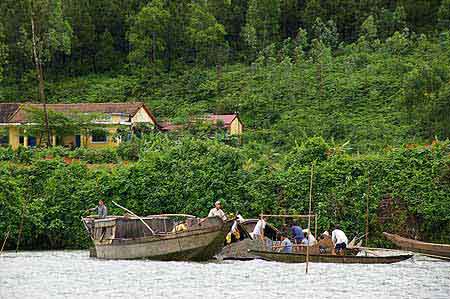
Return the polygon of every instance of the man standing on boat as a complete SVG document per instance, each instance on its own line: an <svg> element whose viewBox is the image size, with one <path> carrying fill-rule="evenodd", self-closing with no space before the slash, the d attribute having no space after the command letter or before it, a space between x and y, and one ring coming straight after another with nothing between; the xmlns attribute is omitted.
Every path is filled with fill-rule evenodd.
<svg viewBox="0 0 450 299"><path fill-rule="evenodd" d="M216 216L220 218L224 221L228 220L225 214L222 209L220 200L215 202L215 207L211 209L208 215L208 217L212 217Z"/></svg>
<svg viewBox="0 0 450 299"><path fill-rule="evenodd" d="M259 219L253 230L252 235L253 239L258 239L263 241L264 239L264 232L266 224L267 218L268 217L261 217L261 219Z"/></svg>
<svg viewBox="0 0 450 299"><path fill-rule="evenodd" d="M291 229L294 240L296 244L301 244L304 237L303 229L302 229L300 225L299 225L295 222L293 222L292 225Z"/></svg>
<svg viewBox="0 0 450 299"><path fill-rule="evenodd" d="M89 209L89 211L93 211L97 210L98 217L101 218L106 218L108 211L107 213L107 208L103 201L101 200L100 200L97 206L93 208Z"/></svg>
<svg viewBox="0 0 450 299"><path fill-rule="evenodd" d="M336 254L343 255L344 255L344 251L346 248L348 243L348 239L343 231L341 230L340 229L339 225L335 225L335 228L332 233L332 241L334 245Z"/></svg>

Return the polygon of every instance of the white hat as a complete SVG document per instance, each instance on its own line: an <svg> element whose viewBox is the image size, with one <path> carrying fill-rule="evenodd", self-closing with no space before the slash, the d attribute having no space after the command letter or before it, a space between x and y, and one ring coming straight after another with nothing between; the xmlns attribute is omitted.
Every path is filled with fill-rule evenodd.
<svg viewBox="0 0 450 299"><path fill-rule="evenodd" d="M218 200L218 201L215 202L215 205L220 204L222 203Z"/></svg>
<svg viewBox="0 0 450 299"><path fill-rule="evenodd" d="M324 231L322 234L322 235L329 236L330 236L330 235L328 231Z"/></svg>
<svg viewBox="0 0 450 299"><path fill-rule="evenodd" d="M309 233L309 229L303 229L303 233Z"/></svg>

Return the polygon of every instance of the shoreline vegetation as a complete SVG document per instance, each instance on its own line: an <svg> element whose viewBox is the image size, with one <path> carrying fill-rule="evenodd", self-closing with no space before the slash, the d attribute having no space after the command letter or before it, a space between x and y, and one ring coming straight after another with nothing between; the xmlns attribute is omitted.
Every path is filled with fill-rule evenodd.
<svg viewBox="0 0 450 299"><path fill-rule="evenodd" d="M178 1L154 0L77 0L5 0L0 2L0 102L72 103L145 102L160 123L188 124L190 119L209 113L238 113L244 124L244 135L238 141L206 128L191 128L179 134L149 132L114 149L91 150L82 148L71 151L60 147L46 149L0 148L0 240L9 232L8 249L14 248L20 231L20 249L85 248L89 243L79 218L83 212L103 198L113 213L122 213L109 204L113 200L141 215L156 213L184 213L205 216L214 201L222 198L227 213L239 211L247 218L256 216L262 211L304 213L307 209L309 166L315 161L313 212L319 214L319 230L326 230L337 221L350 236L364 234L367 195L369 199L369 246L390 246L380 233L386 231L437 243L450 243L450 18L450 0L411 1L395 0L354 1L350 0L321 1L238 0ZM40 129L49 135L50 129L47 111ZM0 126L0 141L5 144L5 130Z"/></svg>
<svg viewBox="0 0 450 299"><path fill-rule="evenodd" d="M121 161L92 164L82 160L64 160L62 147L39 151L52 152L52 158L43 159L39 157L19 162L0 156L0 233L11 232L6 249L14 249L23 217L23 225L20 249L38 249L87 248L89 241L79 220L86 208L94 206L99 199L105 200L111 214L123 214L111 204L113 200L141 215L168 213L182 213L206 216L214 200L221 199L227 212L239 211L247 218L257 217L261 210L286 213L301 213L308 209L310 162L315 161L313 212L319 214L319 231L328 230L333 223L339 223L350 236L365 234L366 199L369 179L371 186L369 197L369 246L385 246L389 244L382 236L383 230L416 236L422 240L449 244L450 220L450 203L444 200L450 192L450 142L435 141L432 145L396 148L381 153L356 155L336 151L321 138L311 138L285 155L255 155L250 148L229 146L215 140L202 140L192 137L172 138L166 135L151 134L132 141L139 150L138 158L131 162ZM29 153L38 150L26 149Z"/></svg>

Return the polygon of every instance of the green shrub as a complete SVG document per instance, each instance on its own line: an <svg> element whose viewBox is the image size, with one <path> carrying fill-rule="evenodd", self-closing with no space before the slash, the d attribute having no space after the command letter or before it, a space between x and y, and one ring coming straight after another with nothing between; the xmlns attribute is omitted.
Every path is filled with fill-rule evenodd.
<svg viewBox="0 0 450 299"><path fill-rule="evenodd" d="M71 152L70 152L69 156L72 158L79 159L86 162L91 164L106 163L118 163L118 156L116 150L111 148L97 149L82 148L80 147Z"/></svg>
<svg viewBox="0 0 450 299"><path fill-rule="evenodd" d="M32 160L34 156L34 149L30 148L22 147L24 146L19 146L19 147L16 151L16 155L15 159L17 162L24 163L31 163Z"/></svg>
<svg viewBox="0 0 450 299"><path fill-rule="evenodd" d="M140 147L138 141L136 140L132 140L128 142L122 142L117 148L117 154L120 158L121 159L125 161L137 161L139 158Z"/></svg>
<svg viewBox="0 0 450 299"><path fill-rule="evenodd" d="M15 158L15 154L14 150L10 147L0 147L0 161L10 161L14 159Z"/></svg>

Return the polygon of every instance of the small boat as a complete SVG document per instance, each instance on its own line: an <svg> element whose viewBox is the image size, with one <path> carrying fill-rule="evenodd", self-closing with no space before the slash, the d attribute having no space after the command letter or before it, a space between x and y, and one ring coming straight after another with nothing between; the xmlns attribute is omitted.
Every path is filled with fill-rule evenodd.
<svg viewBox="0 0 450 299"><path fill-rule="evenodd" d="M398 235L385 232L382 234L389 240L397 246L404 250L407 250L424 254L429 256L443 259L450 260L450 244L429 243L415 240L402 237Z"/></svg>
<svg viewBox="0 0 450 299"><path fill-rule="evenodd" d="M373 256L345 255L341 256L337 255L321 254L309 254L309 262L320 263L333 263L356 264L389 264L398 262L406 260L412 257L414 255L408 254L397 255L387 256ZM272 251L258 251L250 250L250 253L256 255L265 260L272 261L288 263L306 263L306 253L284 253Z"/></svg>
<svg viewBox="0 0 450 299"><path fill-rule="evenodd" d="M225 241L225 237L232 225L232 221L224 221L218 217L209 217L200 223L193 215L179 224L174 219L174 215L158 215L143 217L111 216L101 219L94 217L87 217L82 219L86 229L95 247L95 253L90 253L100 259L145 259L180 261L205 261L210 259L221 250Z"/></svg>

